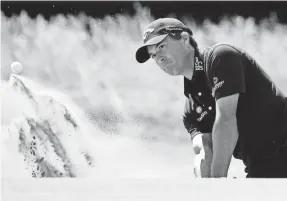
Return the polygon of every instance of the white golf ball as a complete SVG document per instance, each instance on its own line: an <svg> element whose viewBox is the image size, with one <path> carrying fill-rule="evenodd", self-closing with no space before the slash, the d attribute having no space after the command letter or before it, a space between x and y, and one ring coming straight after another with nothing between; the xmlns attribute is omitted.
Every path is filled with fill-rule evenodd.
<svg viewBox="0 0 287 201"><path fill-rule="evenodd" d="M13 62L11 65L11 69L13 73L17 74L21 74L23 71L23 67L21 63L19 62Z"/></svg>

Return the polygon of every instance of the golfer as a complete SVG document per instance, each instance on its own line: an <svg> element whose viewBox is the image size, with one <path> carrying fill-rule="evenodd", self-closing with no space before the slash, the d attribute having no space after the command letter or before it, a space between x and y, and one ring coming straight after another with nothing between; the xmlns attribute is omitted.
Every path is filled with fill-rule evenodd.
<svg viewBox="0 0 287 201"><path fill-rule="evenodd" d="M218 44L201 51L199 49L196 41L194 40L192 31L179 20L171 18L161 18L151 23L145 31L143 39L144 44L136 51L136 58L139 63L145 62L150 58L154 59L157 65L164 71L172 76L181 75L184 77L185 87L185 93L190 98L201 91L196 91L197 85L206 89L207 93L209 92L214 102L214 106L208 105L203 102L201 115L204 116L204 111L208 111L209 107L215 107L215 119L212 127L211 134L207 135L208 140L202 140L203 146L208 146L211 152L205 152L206 158L211 158L210 163L207 167L201 167L207 169L208 177L227 177L229 167L232 155L242 159L247 168L247 177L268 178L287 178L287 98L266 73L257 61L252 58L248 53L241 49L229 44Z"/></svg>

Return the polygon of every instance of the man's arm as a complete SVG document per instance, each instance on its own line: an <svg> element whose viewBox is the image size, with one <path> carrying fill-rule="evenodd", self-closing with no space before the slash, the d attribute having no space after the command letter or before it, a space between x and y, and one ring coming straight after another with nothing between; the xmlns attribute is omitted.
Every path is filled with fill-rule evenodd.
<svg viewBox="0 0 287 201"><path fill-rule="evenodd" d="M236 94L220 98L216 102L216 116L212 134L213 150L213 157L211 167L211 177L227 177L228 170L232 156L234 150L238 139L238 131L236 115L237 106L239 94Z"/></svg>
<svg viewBox="0 0 287 201"><path fill-rule="evenodd" d="M206 110L201 113L196 111L196 108L201 107L200 103L194 102L192 97L190 94L186 101L184 110L183 121L184 125L188 132L191 136L193 147L195 155L194 166L194 172L197 177L210 177L210 169L212 158L212 127L214 120L214 111ZM202 118L200 118L202 114L204 114ZM213 101L212 98L211 96L211 101Z"/></svg>
<svg viewBox="0 0 287 201"><path fill-rule="evenodd" d="M202 178L206 177L210 177L211 164L212 160L212 137L211 133L203 133L195 136L192 140L192 142L195 154L194 167L194 171L197 177L202 177Z"/></svg>
<svg viewBox="0 0 287 201"><path fill-rule="evenodd" d="M213 151L213 158L211 168L211 177L226 177L232 156L234 150L236 146L239 134L238 129L236 113L238 104L239 94L243 94L246 93L246 70L242 56L242 52L235 48L229 45L223 45L223 44L215 47L212 53L209 67L207 72L210 83L212 86L212 94L214 95L216 102L216 116L212 131Z"/></svg>

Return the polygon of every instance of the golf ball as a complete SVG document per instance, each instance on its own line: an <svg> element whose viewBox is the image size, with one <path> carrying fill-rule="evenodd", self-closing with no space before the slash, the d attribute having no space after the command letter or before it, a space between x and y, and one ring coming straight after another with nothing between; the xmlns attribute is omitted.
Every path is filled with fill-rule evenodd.
<svg viewBox="0 0 287 201"><path fill-rule="evenodd" d="M21 74L23 71L23 67L21 63L19 62L13 62L11 65L11 69L13 73L17 74Z"/></svg>

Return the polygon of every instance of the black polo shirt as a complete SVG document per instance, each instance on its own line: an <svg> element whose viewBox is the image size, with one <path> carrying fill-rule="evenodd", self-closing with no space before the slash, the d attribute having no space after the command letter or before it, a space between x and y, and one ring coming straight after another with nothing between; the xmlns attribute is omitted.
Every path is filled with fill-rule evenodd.
<svg viewBox="0 0 287 201"><path fill-rule="evenodd" d="M204 71L209 82L209 86L212 91L212 95L217 99L239 93L239 98L237 108L237 122L239 134L238 148L239 145L245 159L246 156L253 157L260 157L270 152L272 148L272 144L283 135L287 136L286 130L287 124L287 98L278 88L268 75L264 71L260 65L249 55L241 49L225 44L219 44L208 49L204 53Z"/></svg>
<svg viewBox="0 0 287 201"><path fill-rule="evenodd" d="M190 80L184 77L184 94L186 97L185 108L184 106L183 122L185 127L191 136L191 138L200 133L211 133L213 127L215 116L215 101L211 94L211 90L208 84L208 80L207 80L203 65L203 55L201 55L197 52L195 59L195 66L193 75L192 80Z"/></svg>

